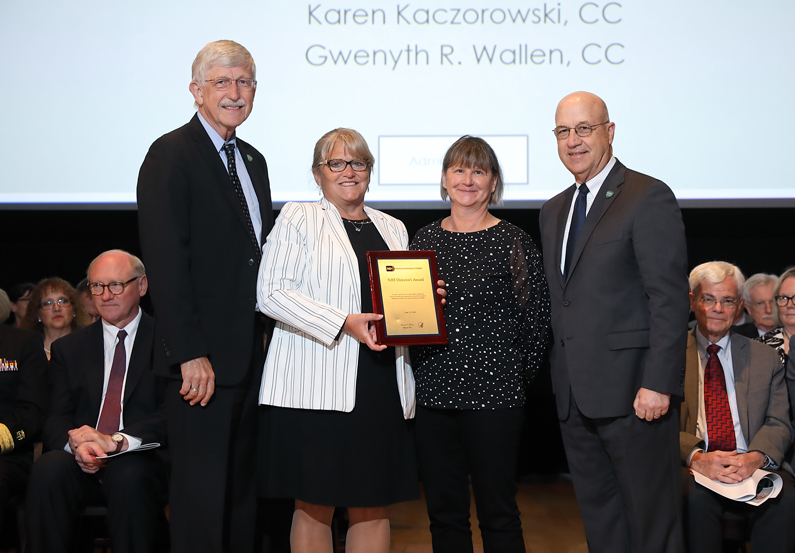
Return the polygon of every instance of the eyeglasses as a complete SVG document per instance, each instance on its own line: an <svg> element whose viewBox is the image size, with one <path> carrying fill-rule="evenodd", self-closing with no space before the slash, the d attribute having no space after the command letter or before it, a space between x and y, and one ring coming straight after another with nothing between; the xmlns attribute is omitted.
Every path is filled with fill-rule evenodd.
<svg viewBox="0 0 795 553"><path fill-rule="evenodd" d="M791 296L777 295L775 297L776 303L779 307L783 307L787 306L790 301L792 301L794 307L795 305L795 295Z"/></svg>
<svg viewBox="0 0 795 553"><path fill-rule="evenodd" d="M327 165L332 172L343 172L349 164L353 170L357 172L362 172L367 171L370 166L370 163L362 159L348 161L340 159L331 159L321 163Z"/></svg>
<svg viewBox="0 0 795 553"><path fill-rule="evenodd" d="M558 140L563 140L569 137L571 130L574 130L577 136L582 137L587 137L591 135L594 129L600 126L605 125L610 123L610 120L602 123L594 125L580 124L573 128L563 127L558 127L552 130Z"/></svg>
<svg viewBox="0 0 795 553"><path fill-rule="evenodd" d="M104 284L100 282L92 282L88 284L88 289L93 296L102 296L106 287L112 295L118 295L122 294L128 285L140 277L137 276L125 282L115 282L107 284Z"/></svg>
<svg viewBox="0 0 795 553"><path fill-rule="evenodd" d="M738 300L731 298L725 298L719 300L713 297L703 297L698 300L705 308L713 308L716 304L720 303L724 309L733 310L738 306Z"/></svg>
<svg viewBox="0 0 795 553"><path fill-rule="evenodd" d="M230 88L234 82L236 83L239 90L248 90L256 88L257 81L252 79L243 78L234 80L230 78L220 78L216 79L208 79L204 81L212 83L217 91L224 91Z"/></svg>
<svg viewBox="0 0 795 553"><path fill-rule="evenodd" d="M40 310L49 310L53 309L56 303L61 307L69 307L72 303L70 299L65 297L55 300L46 300L40 304Z"/></svg>
<svg viewBox="0 0 795 553"><path fill-rule="evenodd" d="M759 309L764 309L768 307L772 307L774 301L770 300L763 300L761 301L755 302L752 304L754 308Z"/></svg>

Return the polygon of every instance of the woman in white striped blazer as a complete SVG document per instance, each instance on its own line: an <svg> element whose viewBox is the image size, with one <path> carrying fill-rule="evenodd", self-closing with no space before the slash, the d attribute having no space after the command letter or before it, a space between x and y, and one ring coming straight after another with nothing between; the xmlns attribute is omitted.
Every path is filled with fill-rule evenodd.
<svg viewBox="0 0 795 553"><path fill-rule="evenodd" d="M382 316L373 314L365 254L367 250L408 249L408 232L399 220L363 205L374 160L361 134L349 129L335 129L319 139L314 151L313 174L324 195L317 203L289 203L284 206L265 245L258 280L258 308L277 321L265 364L259 402L270 407L263 409L261 438L265 444L264 474L259 486L261 496L294 498L296 503L291 534L292 552L332 552L330 525L335 505L348 507L350 520L346 551L389 552L389 524L385 505L419 497L412 420L414 413L414 382L406 348L376 345L369 324Z"/></svg>

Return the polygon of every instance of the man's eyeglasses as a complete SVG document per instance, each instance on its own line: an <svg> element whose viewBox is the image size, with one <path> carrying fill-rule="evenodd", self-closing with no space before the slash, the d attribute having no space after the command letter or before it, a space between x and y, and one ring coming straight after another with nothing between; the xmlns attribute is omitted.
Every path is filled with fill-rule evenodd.
<svg viewBox="0 0 795 553"><path fill-rule="evenodd" d="M582 137L587 137L591 135L594 129L600 126L605 125L610 123L610 120L602 123L594 125L580 124L573 128L563 127L563 126L553 129L553 132L558 140L563 140L569 137L571 130L574 130L577 136Z"/></svg>
<svg viewBox="0 0 795 553"><path fill-rule="evenodd" d="M234 80L230 78L219 78L217 79L208 79L204 82L209 82L213 84L216 90L220 91L224 91L230 88L232 84L236 84L239 90L245 90L256 89L257 80L243 78Z"/></svg>
<svg viewBox="0 0 795 553"><path fill-rule="evenodd" d="M140 277L137 276L123 283L121 282L115 282L106 284L99 282L90 282L88 285L88 289L93 296L102 296L106 287L112 295L118 295L122 294L128 285Z"/></svg>
<svg viewBox="0 0 795 553"><path fill-rule="evenodd" d="M52 310L56 303L61 307L69 307L72 303L70 299L65 297L63 297L56 300L46 300L40 304L40 310Z"/></svg>
<svg viewBox="0 0 795 553"><path fill-rule="evenodd" d="M795 296L790 296L778 295L775 296L776 304L780 307L785 307L791 300L795 307Z"/></svg>
<svg viewBox="0 0 795 553"><path fill-rule="evenodd" d="M731 298L718 299L713 297L703 297L698 300L705 308L713 308L716 304L720 303L724 309L733 310L738 306L738 300Z"/></svg>
<svg viewBox="0 0 795 553"><path fill-rule="evenodd" d="M340 159L331 159L321 163L322 164L326 164L332 172L341 172L345 170L349 164L355 172L363 172L367 171L370 165L367 161L361 159L348 161Z"/></svg>

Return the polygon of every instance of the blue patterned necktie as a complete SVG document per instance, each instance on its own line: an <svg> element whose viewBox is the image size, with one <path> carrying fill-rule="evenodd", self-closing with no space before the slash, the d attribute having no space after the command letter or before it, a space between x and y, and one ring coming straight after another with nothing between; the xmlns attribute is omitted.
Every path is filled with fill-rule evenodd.
<svg viewBox="0 0 795 553"><path fill-rule="evenodd" d="M236 168L235 157L235 144L230 142L222 146L226 153L230 178L237 196L240 202L246 223L248 233L254 245L257 260L261 259L261 249L258 241L256 235L251 218L248 206Z"/></svg>

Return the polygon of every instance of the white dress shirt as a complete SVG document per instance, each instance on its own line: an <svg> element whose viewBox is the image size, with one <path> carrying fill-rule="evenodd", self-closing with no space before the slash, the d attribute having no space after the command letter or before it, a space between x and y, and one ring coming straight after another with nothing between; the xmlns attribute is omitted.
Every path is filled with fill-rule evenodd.
<svg viewBox="0 0 795 553"><path fill-rule="evenodd" d="M586 217L591 208L596 197L600 190L603 183L615 164L616 159L613 155L605 167L594 177L585 183L588 187L588 192L586 198ZM568 238L576 200L581 184L575 183L576 188L570 206L563 239L560 271L564 273L566 255Z"/></svg>

